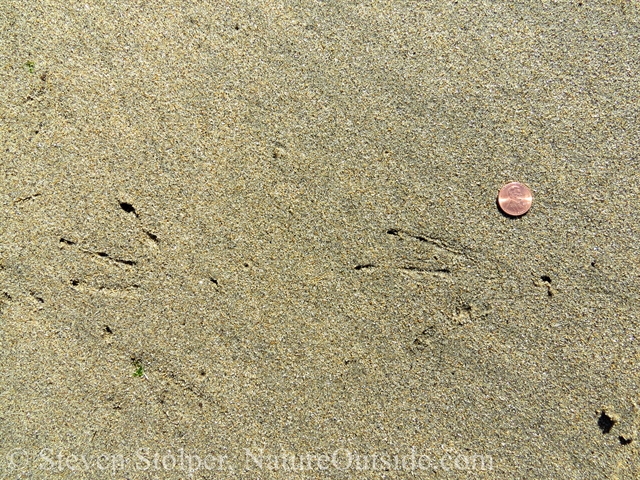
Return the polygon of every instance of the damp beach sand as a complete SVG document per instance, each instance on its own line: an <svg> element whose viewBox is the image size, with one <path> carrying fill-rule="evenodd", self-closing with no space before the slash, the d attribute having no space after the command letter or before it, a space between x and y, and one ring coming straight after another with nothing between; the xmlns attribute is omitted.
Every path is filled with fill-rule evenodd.
<svg viewBox="0 0 640 480"><path fill-rule="evenodd" d="M638 118L640 11L638 1L531 2L177 1L3 1L0 8L0 478L639 478L640 379ZM505 217L495 205L498 189L512 180L526 184L533 191L533 207L521 218Z"/></svg>

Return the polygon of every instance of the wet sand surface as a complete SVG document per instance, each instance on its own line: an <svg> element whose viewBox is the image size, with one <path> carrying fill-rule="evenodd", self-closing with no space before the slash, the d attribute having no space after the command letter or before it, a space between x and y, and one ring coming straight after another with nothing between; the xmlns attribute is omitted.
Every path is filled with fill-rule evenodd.
<svg viewBox="0 0 640 480"><path fill-rule="evenodd" d="M639 426L640 303L638 129L640 9L637 1L551 3L287 1L4 1L0 7L0 477L6 478L635 478L640 477ZM530 212L516 220L496 209L496 192L508 181L525 182L535 195Z"/></svg>

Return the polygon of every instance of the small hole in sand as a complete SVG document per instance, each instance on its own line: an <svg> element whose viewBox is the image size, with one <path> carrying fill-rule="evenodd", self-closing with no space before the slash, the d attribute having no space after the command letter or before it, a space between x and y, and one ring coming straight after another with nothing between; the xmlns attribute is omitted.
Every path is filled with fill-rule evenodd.
<svg viewBox="0 0 640 480"><path fill-rule="evenodd" d="M603 435L609 433L615 424L617 422L613 418L606 414L606 412L602 411L598 420L598 426L602 431Z"/></svg>

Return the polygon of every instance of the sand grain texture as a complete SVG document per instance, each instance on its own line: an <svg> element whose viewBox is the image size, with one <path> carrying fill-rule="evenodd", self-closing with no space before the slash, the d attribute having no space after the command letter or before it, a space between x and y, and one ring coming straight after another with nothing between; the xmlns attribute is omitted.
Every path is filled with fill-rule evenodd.
<svg viewBox="0 0 640 480"><path fill-rule="evenodd" d="M224 471L200 469L192 478L636 478L640 477L638 369L640 332L638 121L640 10L637 0L601 2L351 2L26 1L6 0L0 6L0 468L1 478L189 478L185 470L136 467L136 452L228 455ZM338 469L290 471L247 463L246 448L274 455L334 453L339 447L360 454L407 455L413 446L433 459L427 471ZM499 187L513 180L527 183L535 197L531 212L516 221L501 215L494 204ZM457 455L491 455L492 470L455 469ZM127 457L125 468L98 470L95 461L98 454ZM92 469L69 472L69 455L86 456ZM52 466L38 454L63 457Z"/></svg>

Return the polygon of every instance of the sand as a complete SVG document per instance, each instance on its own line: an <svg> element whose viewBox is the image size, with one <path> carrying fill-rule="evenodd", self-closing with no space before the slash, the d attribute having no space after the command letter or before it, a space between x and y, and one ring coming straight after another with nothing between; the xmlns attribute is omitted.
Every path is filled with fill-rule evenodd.
<svg viewBox="0 0 640 480"><path fill-rule="evenodd" d="M529 2L181 1L4 1L0 6L0 438L0 478L617 478L639 478L640 372L638 118L640 7L638 1ZM525 182L535 194L532 210L518 220L501 215L495 204L497 190L507 181Z"/></svg>

